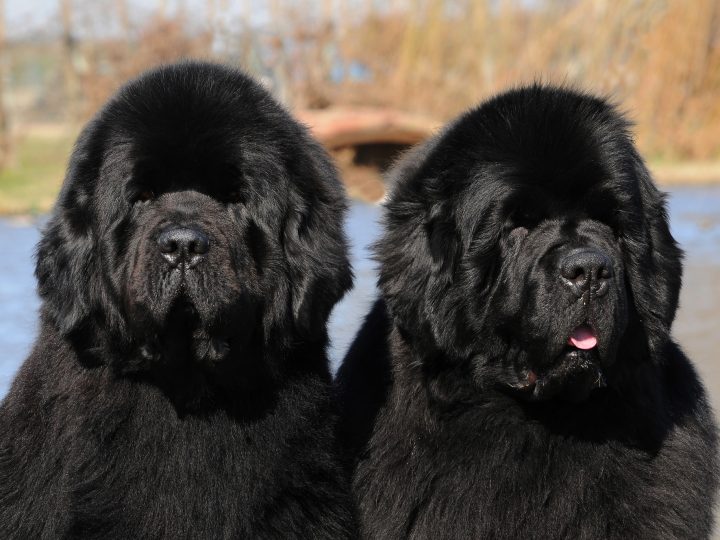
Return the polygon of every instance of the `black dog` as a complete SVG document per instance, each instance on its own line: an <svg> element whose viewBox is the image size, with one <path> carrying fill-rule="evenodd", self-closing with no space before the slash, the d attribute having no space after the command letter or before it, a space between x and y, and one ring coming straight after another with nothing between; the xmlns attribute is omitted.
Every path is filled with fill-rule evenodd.
<svg viewBox="0 0 720 540"><path fill-rule="evenodd" d="M670 337L681 281L681 253L669 231L664 201L632 143L627 123L606 101L565 89L534 86L502 94L467 113L432 140L409 154L391 173L393 184L386 211L384 234L376 246L382 295L344 362L338 380L344 408L341 431L355 459L354 484L364 534L370 538L700 538L710 536L717 481L716 428L703 388L691 364Z"/></svg>
<svg viewBox="0 0 720 540"><path fill-rule="evenodd" d="M149 72L120 90L85 128L75 147L61 195L38 248L36 272L42 301L40 336L0 409L0 535L4 538L341 538L354 536L351 502L335 448L326 343L326 317L352 282L342 224L346 203L343 189L325 152L264 90L239 71L209 64L183 63Z"/></svg>

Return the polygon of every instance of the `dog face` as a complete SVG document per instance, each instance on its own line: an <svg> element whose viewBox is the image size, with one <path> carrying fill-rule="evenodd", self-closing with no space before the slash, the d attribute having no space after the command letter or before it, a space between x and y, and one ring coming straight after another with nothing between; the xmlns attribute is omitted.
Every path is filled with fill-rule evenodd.
<svg viewBox="0 0 720 540"><path fill-rule="evenodd" d="M149 72L120 90L85 128L75 148L61 195L39 248L37 274L48 317L87 355L112 358L122 370L144 370L154 363L171 363L181 358L208 366L234 360L250 351L281 349L299 341L325 343L328 312L351 284L346 242L341 226L346 204L343 190L328 156L269 95L242 73L210 64L184 63Z"/></svg>
<svg viewBox="0 0 720 540"><path fill-rule="evenodd" d="M553 196L548 185L538 186L524 183L516 189L517 196L508 196L500 212L505 217L495 250L498 258L495 269L497 283L481 301L487 306L477 306L478 315L486 307L494 314L490 321L495 334L510 346L501 361L505 366L505 383L527 398L547 398L559 393L573 399L583 399L591 389L605 386L605 372L614 362L630 316L623 254L615 224L602 215L593 215L575 201L564 202ZM588 201L601 196L588 194Z"/></svg>
<svg viewBox="0 0 720 540"><path fill-rule="evenodd" d="M381 265L381 285L394 320L421 350L436 351L451 362L471 362L477 385L506 388L527 399L585 399L593 388L604 386L620 356L627 362L652 355L665 345L674 316L680 284L680 252L670 234L661 194L657 191L628 134L626 122L605 101L568 90L532 87L506 93L467 113L436 138L409 155L391 174L395 184L387 205L386 232L376 248ZM403 239L410 243L402 253L390 249Z"/></svg>

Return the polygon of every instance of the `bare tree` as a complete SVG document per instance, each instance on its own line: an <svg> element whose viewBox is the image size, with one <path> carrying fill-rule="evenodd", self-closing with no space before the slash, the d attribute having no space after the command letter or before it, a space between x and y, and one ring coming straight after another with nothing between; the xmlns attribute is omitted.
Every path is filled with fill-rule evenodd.
<svg viewBox="0 0 720 540"><path fill-rule="evenodd" d="M130 39L131 25L130 20L127 0L115 0L115 5L117 14L124 37L129 43Z"/></svg>
<svg viewBox="0 0 720 540"><path fill-rule="evenodd" d="M65 97L67 101L67 115L71 123L78 121L80 102L79 87L79 79L75 67L76 39L73 33L73 26L72 22L73 12L73 7L72 0L60 0L60 6L62 30L62 39L61 43L63 66L63 74L65 89Z"/></svg>
<svg viewBox="0 0 720 540"><path fill-rule="evenodd" d="M155 0L155 17L132 17L137 0L58 0L63 43L52 51L65 85L62 94L67 120L76 121L99 106L117 86L143 69L181 57L213 57L234 62L273 86L279 96L296 109L351 105L392 107L445 120L501 89L536 80L574 85L613 96L634 115L640 148L653 158L718 159L720 150L720 0L636 0L632 2L553 0L276 0L265 2L250 0ZM0 161L7 152L8 112L0 109ZM92 28L109 28L116 19L122 34L100 31L96 36L84 31L82 15L93 20ZM54 89L50 84L41 90L56 115L59 107ZM8 54L1 69L8 69Z"/></svg>

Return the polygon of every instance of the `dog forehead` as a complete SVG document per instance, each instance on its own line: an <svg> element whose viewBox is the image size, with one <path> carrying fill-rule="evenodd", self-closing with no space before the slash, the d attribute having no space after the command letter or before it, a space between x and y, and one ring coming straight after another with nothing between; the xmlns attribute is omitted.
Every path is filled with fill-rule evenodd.
<svg viewBox="0 0 720 540"><path fill-rule="evenodd" d="M220 122L208 128L199 125L181 130L164 129L159 125L120 127L120 137L128 142L126 146L128 155L133 161L135 169L150 168L160 171L173 170L176 174L183 171L201 168L217 168L226 164L242 162L245 147L248 143L247 138L232 125Z"/></svg>
<svg viewBox="0 0 720 540"><path fill-rule="evenodd" d="M127 154L139 163L150 160L167 165L173 164L180 168L204 167L227 162L236 163L266 155L268 160L276 159L283 141L292 139L291 123L281 107L263 90L234 74L207 72L207 80L196 80L200 74L192 71L186 76L177 75L167 80L162 79L163 70L129 84L101 112L97 118L97 125L104 127L107 153L116 145L127 149Z"/></svg>
<svg viewBox="0 0 720 540"><path fill-rule="evenodd" d="M188 185L187 189L177 189L161 194L158 198L158 204L161 210L175 212L179 214L200 214L221 207L221 204L211 196L193 187Z"/></svg>

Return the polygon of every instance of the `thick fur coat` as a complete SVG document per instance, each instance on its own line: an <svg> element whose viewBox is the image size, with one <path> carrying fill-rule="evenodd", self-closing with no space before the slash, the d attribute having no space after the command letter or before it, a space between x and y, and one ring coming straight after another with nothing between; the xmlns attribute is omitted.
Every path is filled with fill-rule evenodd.
<svg viewBox="0 0 720 540"><path fill-rule="evenodd" d="M270 95L243 73L213 64L183 63L151 71L123 87L87 125L75 145L61 194L38 247L36 272L42 304L39 337L0 408L0 537L9 538L349 538L355 535L349 492L340 467L333 435L335 416L330 398L326 323L330 310L352 283L342 222L346 206L343 188L327 155Z"/></svg>
<svg viewBox="0 0 720 540"><path fill-rule="evenodd" d="M376 246L382 294L344 361L337 379L343 410L340 432L348 451L362 531L366 538L508 538L707 538L711 534L718 473L716 424L703 387L691 363L670 336L681 284L681 252L670 234L664 200L634 146L625 119L605 100L567 89L536 85L507 92L464 114L433 139L410 152L390 173L391 191L385 208L384 231Z"/></svg>

